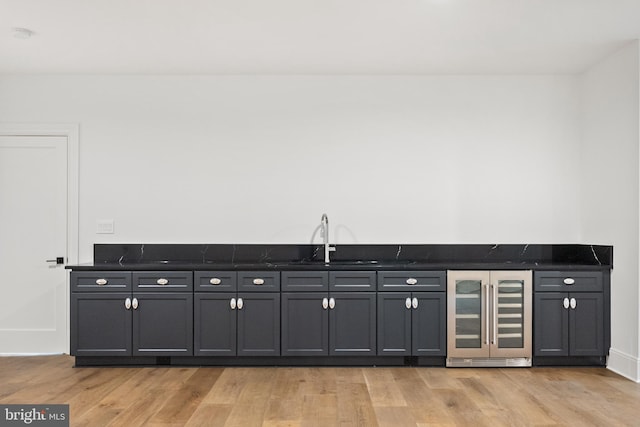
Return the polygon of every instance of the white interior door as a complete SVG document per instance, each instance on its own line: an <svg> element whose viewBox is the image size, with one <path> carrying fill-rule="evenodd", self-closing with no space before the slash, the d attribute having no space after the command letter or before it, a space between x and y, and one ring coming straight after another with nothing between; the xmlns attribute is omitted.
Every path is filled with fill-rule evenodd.
<svg viewBox="0 0 640 427"><path fill-rule="evenodd" d="M40 354L63 353L68 349L67 326L68 299L67 276L63 266L46 260L54 260L58 257L68 258L67 225L67 148L67 136L0 136L0 354Z"/></svg>

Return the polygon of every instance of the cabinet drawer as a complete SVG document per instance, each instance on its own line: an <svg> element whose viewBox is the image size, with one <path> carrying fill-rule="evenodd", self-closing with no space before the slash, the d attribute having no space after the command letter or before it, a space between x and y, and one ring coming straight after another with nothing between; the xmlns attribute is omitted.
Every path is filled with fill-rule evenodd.
<svg viewBox="0 0 640 427"><path fill-rule="evenodd" d="M170 272L172 271L149 271L147 272L133 272L133 287L134 291L149 291L151 290L155 292L164 290L173 292L180 291L193 291L193 273L190 271Z"/></svg>
<svg viewBox="0 0 640 427"><path fill-rule="evenodd" d="M446 272L442 271L384 271L378 273L378 278L377 282L379 291L446 291Z"/></svg>
<svg viewBox="0 0 640 427"><path fill-rule="evenodd" d="M539 292L599 292L603 291L603 273L600 271L592 271L588 272L582 271L536 271L534 274L534 291Z"/></svg>
<svg viewBox="0 0 640 427"><path fill-rule="evenodd" d="M95 292L114 292L131 291L132 277L131 272L97 271L72 271L70 274L71 292L82 292L86 291Z"/></svg>
<svg viewBox="0 0 640 427"><path fill-rule="evenodd" d="M237 273L234 271L196 271L194 278L195 292L235 292L237 289Z"/></svg>
<svg viewBox="0 0 640 427"><path fill-rule="evenodd" d="M375 291L376 276L376 272L372 271L333 271L329 273L329 287L331 291Z"/></svg>
<svg viewBox="0 0 640 427"><path fill-rule="evenodd" d="M300 291L310 292L315 291L319 292L324 291L328 291L329 287L329 273L325 271L285 271L281 273L281 287L282 291L287 291L291 292Z"/></svg>
<svg viewBox="0 0 640 427"><path fill-rule="evenodd" d="M253 271L249 272L238 272L238 291L261 292L278 292L280 289L280 273L271 271Z"/></svg>

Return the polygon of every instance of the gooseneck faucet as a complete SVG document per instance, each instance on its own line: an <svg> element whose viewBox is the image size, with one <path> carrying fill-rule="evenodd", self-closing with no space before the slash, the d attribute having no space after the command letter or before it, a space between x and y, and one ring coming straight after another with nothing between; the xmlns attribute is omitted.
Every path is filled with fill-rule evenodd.
<svg viewBox="0 0 640 427"><path fill-rule="evenodd" d="M330 245L329 240L329 228L328 217L326 213L322 213L321 222L322 231L324 246L324 262L329 264L330 260L330 252L334 251L336 250L335 246Z"/></svg>

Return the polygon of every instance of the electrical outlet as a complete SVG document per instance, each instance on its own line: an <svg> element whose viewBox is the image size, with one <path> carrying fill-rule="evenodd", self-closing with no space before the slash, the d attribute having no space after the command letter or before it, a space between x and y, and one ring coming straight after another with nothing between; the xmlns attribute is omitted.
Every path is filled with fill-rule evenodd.
<svg viewBox="0 0 640 427"><path fill-rule="evenodd" d="M114 220L99 220L98 219L97 224L96 234L114 234Z"/></svg>

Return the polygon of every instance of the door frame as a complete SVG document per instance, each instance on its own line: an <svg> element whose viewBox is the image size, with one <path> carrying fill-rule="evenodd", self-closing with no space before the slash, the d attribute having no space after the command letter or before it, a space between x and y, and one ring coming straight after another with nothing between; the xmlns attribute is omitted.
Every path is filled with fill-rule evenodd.
<svg viewBox="0 0 640 427"><path fill-rule="evenodd" d="M66 264L77 264L79 256L79 124L75 123L4 123L0 122L0 136L64 136L67 140L67 241ZM69 275L67 275L66 298L66 349L69 354L70 325L69 318Z"/></svg>

